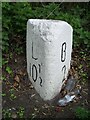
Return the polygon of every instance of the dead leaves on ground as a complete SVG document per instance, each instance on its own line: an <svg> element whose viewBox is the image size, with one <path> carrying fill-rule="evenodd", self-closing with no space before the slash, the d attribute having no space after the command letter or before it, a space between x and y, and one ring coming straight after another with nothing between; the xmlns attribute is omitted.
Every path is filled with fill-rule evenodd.
<svg viewBox="0 0 90 120"><path fill-rule="evenodd" d="M25 70L19 70L16 74L14 78L14 82L13 86L17 88L21 86L20 85L22 81L24 76L27 74Z"/></svg>
<svg viewBox="0 0 90 120"><path fill-rule="evenodd" d="M17 88L19 86L20 80L19 76L17 74L14 79L14 83L13 86Z"/></svg>
<svg viewBox="0 0 90 120"><path fill-rule="evenodd" d="M15 81L15 82L19 83L20 81L20 79L18 75L16 75L14 79Z"/></svg>

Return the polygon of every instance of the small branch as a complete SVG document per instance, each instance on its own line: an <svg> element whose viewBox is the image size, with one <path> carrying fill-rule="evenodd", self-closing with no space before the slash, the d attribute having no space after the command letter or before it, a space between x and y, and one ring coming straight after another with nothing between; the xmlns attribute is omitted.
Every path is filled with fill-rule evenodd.
<svg viewBox="0 0 90 120"><path fill-rule="evenodd" d="M12 87L17 91L19 90L16 88L8 81L8 82L11 86Z"/></svg>

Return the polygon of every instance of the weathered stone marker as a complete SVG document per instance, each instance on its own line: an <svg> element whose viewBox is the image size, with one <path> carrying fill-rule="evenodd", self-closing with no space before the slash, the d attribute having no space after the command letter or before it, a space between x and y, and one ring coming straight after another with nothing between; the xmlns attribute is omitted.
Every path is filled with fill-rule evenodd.
<svg viewBox="0 0 90 120"><path fill-rule="evenodd" d="M54 98L60 92L63 82L64 78L66 78L68 73L68 71L70 68L70 64L72 48L72 34L73 30L71 26L66 22L58 20L47 20L41 19L43 20L37 19L29 19L27 23L27 69L29 77L32 83L36 90L44 100L50 100Z"/></svg>

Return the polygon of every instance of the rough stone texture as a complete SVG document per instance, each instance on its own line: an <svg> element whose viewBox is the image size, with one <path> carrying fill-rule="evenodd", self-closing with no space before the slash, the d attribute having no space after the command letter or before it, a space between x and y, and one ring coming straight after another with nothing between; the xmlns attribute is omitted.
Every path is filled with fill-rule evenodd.
<svg viewBox="0 0 90 120"><path fill-rule="evenodd" d="M67 77L68 71L70 67L71 54L72 50L72 34L73 30L71 26L66 22L58 20L33 19L29 19L27 23L27 69L29 77L32 83L36 90L44 100L50 100L54 98L60 91L63 83L63 79Z"/></svg>

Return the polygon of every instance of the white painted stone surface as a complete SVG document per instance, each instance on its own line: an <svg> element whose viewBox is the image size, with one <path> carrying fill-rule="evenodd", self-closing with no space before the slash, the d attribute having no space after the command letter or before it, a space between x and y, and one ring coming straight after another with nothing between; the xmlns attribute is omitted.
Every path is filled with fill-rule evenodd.
<svg viewBox="0 0 90 120"><path fill-rule="evenodd" d="M72 34L73 30L72 28L67 22L58 20L33 19L29 19L27 23L27 71L30 79L32 83L36 90L44 100L50 100L54 98L60 91L63 83L63 78L66 78L70 67L71 54L72 50Z"/></svg>

